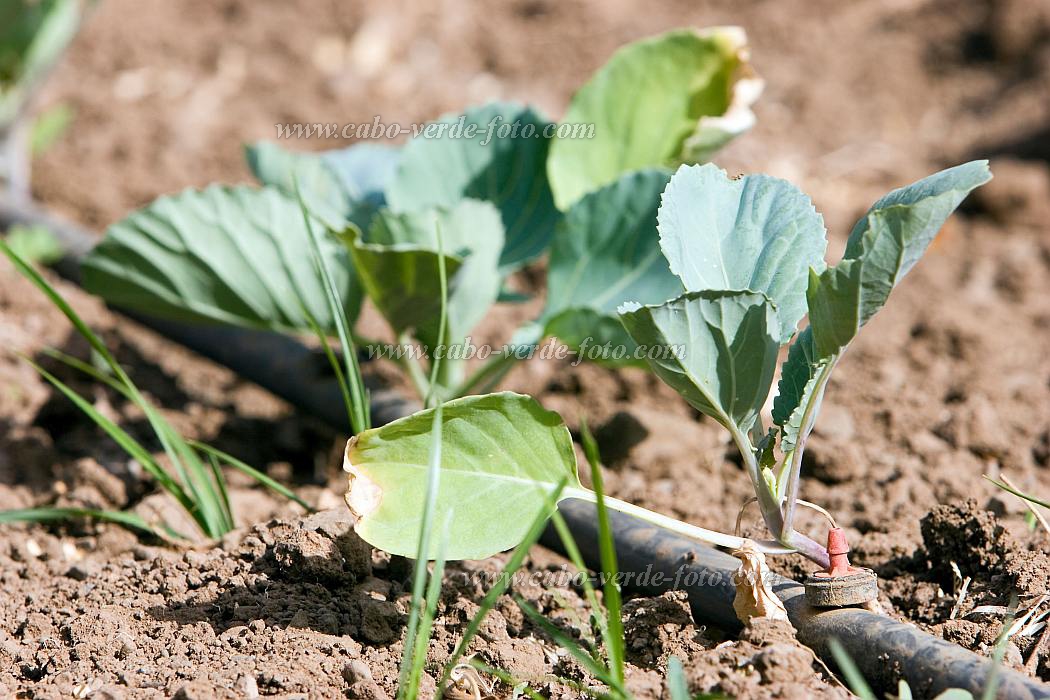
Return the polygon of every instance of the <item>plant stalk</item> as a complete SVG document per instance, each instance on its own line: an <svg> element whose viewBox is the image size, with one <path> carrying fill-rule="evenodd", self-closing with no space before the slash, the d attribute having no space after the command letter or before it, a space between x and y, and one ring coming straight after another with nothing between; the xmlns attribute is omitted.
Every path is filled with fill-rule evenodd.
<svg viewBox="0 0 1050 700"><path fill-rule="evenodd" d="M789 469L781 530L777 531L782 542L786 540L790 541L794 532L793 523L796 511L800 487L800 476L803 453L810 433L815 423L817 408L820 404L828 381L832 371L837 363L839 354L825 364L821 371L811 399L805 409L795 448L790 455Z"/></svg>
<svg viewBox="0 0 1050 700"><path fill-rule="evenodd" d="M771 493L761 473L754 449L746 435L730 423L730 431L735 443L743 458L747 472L752 482L763 518L768 529L783 542L780 536L784 531L781 510L775 494Z"/></svg>
<svg viewBox="0 0 1050 700"><path fill-rule="evenodd" d="M671 531L693 540L731 549L737 549L745 542L746 538L738 537L695 526L606 495L604 500L607 507ZM597 494L587 489L569 488L564 490L564 497L577 499L597 504ZM784 554L791 553L796 550L775 542L764 540L757 542L761 551L768 554Z"/></svg>

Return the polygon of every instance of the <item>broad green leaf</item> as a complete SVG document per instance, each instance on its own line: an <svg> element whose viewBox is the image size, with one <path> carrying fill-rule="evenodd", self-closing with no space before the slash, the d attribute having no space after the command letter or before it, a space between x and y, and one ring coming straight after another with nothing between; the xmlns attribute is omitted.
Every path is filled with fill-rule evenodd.
<svg viewBox="0 0 1050 700"><path fill-rule="evenodd" d="M649 361L655 372L693 406L732 430L746 431L751 428L768 395L776 363L779 346L777 335L780 324L775 308L768 298L757 292L704 290L700 292L691 292L658 306L623 305L619 315L629 333L640 346L664 349L658 359Z"/></svg>
<svg viewBox="0 0 1050 700"><path fill-rule="evenodd" d="M311 258L308 234L299 205L275 189L213 186L161 198L109 228L103 241L82 261L84 287L117 306L180 320L210 321L259 328L310 332L308 313L329 333L336 327ZM345 249L336 241L327 237L322 241L323 253L333 261L334 284L350 319L356 317L361 297Z"/></svg>
<svg viewBox="0 0 1050 700"><path fill-rule="evenodd" d="M625 172L644 168L665 167L704 161L724 144L753 125L755 117L749 108L761 91L762 82L755 77L747 61L746 35L739 27L717 27L704 30L677 30L627 45L616 52L573 97L550 151L548 174L558 208L565 210L582 196L618 179Z"/></svg>
<svg viewBox="0 0 1050 700"><path fill-rule="evenodd" d="M517 545L528 534L531 524L541 512L554 512L548 498L567 478L569 490L581 488L570 433L558 415L545 410L529 396L509 392L461 398L447 403L443 407L441 469L436 510L439 521L449 520L449 538L445 556L450 560L484 558ZM350 488L345 500L359 518L355 528L361 537L378 549L405 556L416 556L432 432L432 408L353 437L348 444L343 467L350 473ZM432 542L427 558L437 556L437 544Z"/></svg>
<svg viewBox="0 0 1050 700"><path fill-rule="evenodd" d="M548 122L530 108L508 103L493 103L458 114L447 115L426 126L423 131L404 146L400 163L386 193L389 204L396 211L409 212L438 207L452 207L465 198L489 201L500 210L505 231L504 246L500 256L500 267L506 273L541 255L547 248L560 214L554 206L545 170L549 141Z"/></svg>
<svg viewBox="0 0 1050 700"><path fill-rule="evenodd" d="M687 290L749 290L763 293L775 303L781 325L776 335L781 344L789 341L806 310L806 290L809 269L823 270L827 242L822 218L815 210L809 198L787 181L764 175L750 175L731 180L724 170L708 164L701 166L682 166L674 175L665 192L659 214L660 244L673 272L678 275Z"/></svg>
<svg viewBox="0 0 1050 700"><path fill-rule="evenodd" d="M854 227L847 244L845 256L838 264L821 272L811 271L807 293L810 325L796 340L783 367L778 396L774 403L773 420L784 428L784 451L794 449L803 412L811 403L816 402L811 413L815 414L823 393L818 377L829 363L833 363L861 328L884 304L893 288L918 261L949 216L970 191L991 179L986 161L974 161L941 172L890 193L878 201Z"/></svg>
<svg viewBox="0 0 1050 700"><path fill-rule="evenodd" d="M593 346L610 342L613 347L624 346L630 356L623 358L603 357L600 361L610 365L645 364L630 358L636 346L620 323L616 313L617 306L628 300L644 303L659 303L683 293L682 285L670 270L660 249L656 220L661 195L670 177L668 171L647 170L626 174L613 183L583 197L571 207L556 229L549 260L547 305L541 319L547 335L554 335L576 351L584 341Z"/></svg>
<svg viewBox="0 0 1050 700"><path fill-rule="evenodd" d="M491 203L463 199L452 208L397 214L386 209L378 214L368 235L368 244L354 249L371 251L399 273L393 277L379 269L370 268L366 253L354 252L355 259L370 296L381 310L395 304L401 311L385 316L398 331L413 329L421 340L432 345L443 342L436 337L440 296L438 290L436 229L440 226L446 259L450 261L448 272L450 283L447 339L455 342L466 336L482 318L498 297L501 279L497 264L503 241L503 229L499 213ZM406 313L414 319L412 323L403 322Z"/></svg>
<svg viewBox="0 0 1050 700"><path fill-rule="evenodd" d="M411 333L419 328L432 326L441 310L438 270L439 254L431 249L414 244L381 245L362 242L355 231L344 237L366 294L397 334ZM451 274L455 274L464 262L461 257L445 255L446 265Z"/></svg>
<svg viewBox="0 0 1050 700"><path fill-rule="evenodd" d="M384 191L391 179L400 158L400 151L392 147L370 144L358 144L342 149L314 153L289 151L272 142L259 142L246 147L246 159L259 182L276 188L294 198L296 181L309 210L333 230L342 230L348 221L367 229L375 212L385 204Z"/></svg>
<svg viewBox="0 0 1050 700"><path fill-rule="evenodd" d="M891 193L879 200L855 226L849 238L843 260L836 266L811 277L808 292L811 319L817 356L823 358L838 352L849 343L859 330L884 304L894 286L907 274L923 254L948 217L971 191L992 178L985 161L973 161L938 173Z"/></svg>

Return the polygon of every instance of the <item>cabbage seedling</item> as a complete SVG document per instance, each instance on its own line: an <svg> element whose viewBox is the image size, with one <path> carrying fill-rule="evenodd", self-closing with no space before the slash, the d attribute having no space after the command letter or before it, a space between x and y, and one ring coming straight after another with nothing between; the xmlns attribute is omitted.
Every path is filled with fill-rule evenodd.
<svg viewBox="0 0 1050 700"><path fill-rule="evenodd" d="M545 336L556 335L572 346L588 336L632 344L615 317L615 306L627 298L658 302L683 291L658 252L655 211L673 167L704 160L755 121L750 108L762 86L749 67L746 38L739 28L676 30L622 47L574 96L561 124L552 122L530 107L497 102L439 118L400 148L368 144L322 153L292 153L268 142L249 146L246 157L262 188L216 186L163 197L113 226L83 264L84 287L116 305L154 315L298 333L334 333L340 325L325 292L330 285L352 327L364 298L386 319L398 344L417 347L383 354L403 368L423 398L432 394L444 399L490 389ZM509 275L551 250L549 307L468 377L467 358L440 349L460 346L496 302L516 298L505 286ZM330 269L331 285L321 283L307 255L311 228L330 231L319 244ZM438 258L443 259L450 278L446 332L438 330ZM432 388L427 364L445 354ZM300 195L310 216L304 224L296 200ZM441 228L445 251L437 251L435 228ZM621 277L620 272L637 266L644 274ZM356 338L357 344L378 347L373 339Z"/></svg>
<svg viewBox="0 0 1050 700"><path fill-rule="evenodd" d="M826 568L827 549L794 529L802 455L833 368L858 331L882 307L892 289L918 261L942 225L968 193L991 178L986 161L975 161L943 171L882 197L854 226L841 261L830 268L825 262L826 236L822 218L803 193L786 181L759 174L732 180L716 166L681 166L664 191L657 218L663 255L685 293L651 306L627 302L618 309L623 328L637 344L660 349L652 369L691 405L726 428L741 453L766 524L776 541L758 543L765 553L797 551ZM504 393L455 400L445 407L443 473L438 502L451 519L449 558L482 558L517 544L557 483L569 479L561 496L595 501L595 495L579 483L571 440L561 419L524 396ZM419 476L425 464L430 417L420 413L350 440L344 464L351 477L347 503L361 517L357 527L362 537L381 549L408 555L418 530L422 493ZM739 548L742 539L693 527L614 499L606 505L711 544ZM761 413L771 388L781 347L791 342L772 412L773 425L766 428ZM809 327L797 334L798 324L808 313Z"/></svg>

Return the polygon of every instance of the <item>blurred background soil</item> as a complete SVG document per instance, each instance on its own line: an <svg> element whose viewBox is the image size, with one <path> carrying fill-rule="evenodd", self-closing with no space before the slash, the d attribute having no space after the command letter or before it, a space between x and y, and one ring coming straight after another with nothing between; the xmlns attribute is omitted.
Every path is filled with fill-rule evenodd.
<svg viewBox="0 0 1050 700"><path fill-rule="evenodd" d="M883 192L967 159L989 156L996 179L970 200L839 365L807 455L803 496L828 508L849 529L857 560L882 574L885 607L969 648L987 652L1002 618L968 612L978 605L1004 605L1011 589L1033 596L1048 589L1047 535L1024 524L1024 506L982 478L1006 473L1020 488L1050 495L1050 1L974 0L667 2L517 0L509 2L345 2L310 0L102 0L44 91L39 108L65 102L76 111L72 129L35 163L34 191L44 204L97 231L159 195L214 181L248 181L242 144L275 137L277 123L415 123L491 99L526 100L557 119L576 88L621 44L677 26L735 24L745 27L766 89L755 109L759 124L716 158L731 173L761 171L790 179L811 195L828 226L833 261L855 219ZM293 520L242 531L218 549L199 556L143 547L119 530L81 525L53 535L41 528L0 533L0 685L67 691L89 681L117 696L131 687L192 697L313 692L322 697L393 692L407 569L374 553L327 573L293 574L304 534L318 532L287 506L236 480L233 503L246 527L279 516ZM648 373L536 360L515 369L503 386L534 394L575 428L582 414L598 430L611 494L707 527L729 530L750 488L726 435ZM103 334L137 381L187 433L208 440L283 479L298 479L303 493L324 508L339 506L336 460L343 438L252 385L121 318L70 284L59 288ZM146 489L137 468L14 354L0 354L0 508L51 502L165 511L165 501ZM637 601L638 652L632 672L640 697L660 696L661 657L672 650L692 660L694 690L719 689L743 697L843 695L799 647L767 637L718 645L717 633L697 629L678 600ZM64 319L6 264L0 265L0 345L33 356L48 345L86 356ZM508 608L483 643L485 658L521 674L575 673ZM149 427L117 397L67 373L60 375L144 439ZM449 580L437 661L478 596ZM475 334L501 344L541 303L502 308ZM1006 662L1050 679L1038 634L1015 642ZM587 629L577 590L535 591L548 612L563 610L577 630ZM950 561L975 582L952 618L959 596ZM307 150L349 146L348 141L305 139L287 145ZM175 571L189 583L151 588L120 582L170 579ZM524 289L541 288L542 263L515 281ZM342 530L312 543L323 550L349 536ZM826 526L808 514L802 525L819 539ZM537 551L534 569L559 566L550 555ZM109 648L118 632L133 640L125 652ZM777 566L798 575L807 565L787 558ZM758 533L758 514L750 510L744 525ZM270 585L287 596L261 603ZM85 614L105 621L85 628Z"/></svg>

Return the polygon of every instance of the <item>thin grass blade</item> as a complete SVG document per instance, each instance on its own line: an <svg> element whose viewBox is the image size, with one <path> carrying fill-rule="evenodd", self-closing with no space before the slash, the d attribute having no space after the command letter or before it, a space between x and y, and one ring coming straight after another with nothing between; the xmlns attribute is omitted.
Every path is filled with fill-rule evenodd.
<svg viewBox="0 0 1050 700"><path fill-rule="evenodd" d="M247 475L262 485L280 495L293 501L302 507L308 512L314 512L314 508L292 491L269 476L227 453L203 442L189 439L189 444L200 451L217 458L223 463Z"/></svg>
<svg viewBox="0 0 1050 700"><path fill-rule="evenodd" d="M1028 502L1045 508L1050 509L1050 502L1038 498L1032 495L1021 491L1001 481L993 479L985 475L986 479L1001 489L1014 495Z"/></svg>
<svg viewBox="0 0 1050 700"><path fill-rule="evenodd" d="M351 388L336 356L332 349L328 338L314 317L304 305L302 306L303 313L316 337L319 341L336 378L344 404L348 419L354 414L354 407Z"/></svg>
<svg viewBox="0 0 1050 700"><path fill-rule="evenodd" d="M828 641L828 646L835 660L851 691L863 700L877 700L875 695L852 659L837 639L831 637Z"/></svg>
<svg viewBox="0 0 1050 700"><path fill-rule="evenodd" d="M50 522L60 522L82 517L119 524L132 529L147 533L160 539L166 539L165 535L160 532L144 519L136 514L121 511L68 507L40 507L32 508L0 511L0 523L29 522L41 523ZM164 532L171 533L170 529Z"/></svg>
<svg viewBox="0 0 1050 700"><path fill-rule="evenodd" d="M689 693L683 665L680 659L676 656L669 656L667 665L668 667L667 678L670 700L691 700Z"/></svg>
<svg viewBox="0 0 1050 700"><path fill-rule="evenodd" d="M593 616L599 628L600 633L603 639L607 636L607 621L588 573L589 571L584 561L572 534L560 513L556 511L551 515L551 520L562 542L568 557L573 564L584 576L582 583L584 589L585 597L593 612ZM597 651L593 654L597 659Z"/></svg>
<svg viewBox="0 0 1050 700"><path fill-rule="evenodd" d="M443 242L440 224L435 219L435 228L437 248L437 260L441 298L440 314L439 319L438 343L446 343L448 312L448 285L446 261L444 253ZM436 351L431 366L431 373L428 386L428 394L425 399L425 404L430 408L436 401L444 401L447 397L437 395L437 381L442 360L436 356Z"/></svg>
<svg viewBox="0 0 1050 700"><path fill-rule="evenodd" d="M214 470L209 475L196 455L183 444L185 440L167 421L157 414L152 421L155 431L162 431L161 441L183 457L170 457L183 483L189 486L192 500L201 505L201 518L194 517L207 536L218 537L234 528L233 517L223 474ZM88 363L55 349L45 349L45 354L103 383L136 404L136 394L123 383ZM191 466L190 470L184 469L186 462ZM208 516L203 515L205 508L209 510Z"/></svg>
<svg viewBox="0 0 1050 700"><path fill-rule="evenodd" d="M484 619L509 587L513 577L522 566L529 551L543 533L548 519L543 511L534 520L526 536L512 552L498 579L482 599L477 612L469 623L448 662L439 683L439 688L444 686L448 681L452 670L457 664L472 640L479 630ZM564 478L548 498L548 504L553 505L559 500L567 482Z"/></svg>
<svg viewBox="0 0 1050 700"><path fill-rule="evenodd" d="M513 688L512 697L519 697L523 694L534 700L546 700L543 696L534 690L525 682L519 680L507 672L489 665L477 659L471 659L468 664L478 671L487 675L493 676L505 684Z"/></svg>
<svg viewBox="0 0 1050 700"><path fill-rule="evenodd" d="M37 286L68 319L74 327L103 359L111 369L115 378L124 386L133 402L142 410L189 493L181 491L193 507L184 506L208 537L222 534L218 504L219 497L214 488L206 489L206 470L180 437L143 396L101 340L38 271L10 249L4 241L0 239L0 249L11 261L19 272ZM160 480L167 490L171 490L166 484L175 483L169 476ZM191 461L188 470L181 460L188 457ZM85 401L79 400L78 407L89 406ZM71 397L77 395L67 388L66 395ZM57 380L52 376L49 380L54 384ZM165 471L156 464L159 473Z"/></svg>
<svg viewBox="0 0 1050 700"><path fill-rule="evenodd" d="M322 281L331 315L335 321L338 336L343 353L346 369L344 378L348 384L350 411L348 416L354 433L358 435L371 427L369 396L364 384L357 358L357 350L352 338L345 312L341 305L339 296L321 251L320 243L304 201L296 178L293 183L295 192L308 233L312 255Z"/></svg>
<svg viewBox="0 0 1050 700"><path fill-rule="evenodd" d="M610 671L597 661L575 640L544 617L520 596L514 595L515 599L518 605L528 618L560 646L570 653L585 670L595 678L615 691L622 697L626 697L627 693L624 687Z"/></svg>
<svg viewBox="0 0 1050 700"><path fill-rule="evenodd" d="M581 438L585 454L591 470L593 488L595 492L599 529L599 544L606 622L604 629L604 639L609 660L610 669L622 685L625 680L625 643L622 619L622 602L620 590L617 581L619 574L614 538L610 523L605 500L598 448L585 420L581 420Z"/></svg>
<svg viewBox="0 0 1050 700"><path fill-rule="evenodd" d="M195 511L195 504L186 493L181 485L172 478L170 474L161 467L146 449L124 430L100 413L88 402L63 382L29 358L24 358L40 375L69 399L86 415L114 440L131 458L137 460L150 475L154 477L163 488L170 493L189 514L196 520Z"/></svg>
<svg viewBox="0 0 1050 700"><path fill-rule="evenodd" d="M425 606L414 642L415 646L408 685L408 696L410 700L415 700L419 690L437 607L440 597L445 564L445 554L448 537L448 521L446 520L442 538L439 544L438 554L429 577L426 595L424 600Z"/></svg>
<svg viewBox="0 0 1050 700"><path fill-rule="evenodd" d="M227 487L223 472L215 456L213 455L208 455L208 461L212 469L213 480L221 498L222 510L226 527L226 531L230 531L234 529L235 525Z"/></svg>
<svg viewBox="0 0 1050 700"><path fill-rule="evenodd" d="M425 594L427 583L427 559L426 554L430 548L430 535L433 528L435 508L440 480L440 470L442 450L443 404L438 404L434 411L431 432L434 437L431 443L426 486L426 496L420 523L421 527L414 570L411 608L406 632L404 652L399 673L398 698L404 698L417 690L408 686L414 666L415 648L422 610L425 603Z"/></svg>
<svg viewBox="0 0 1050 700"><path fill-rule="evenodd" d="M1004 621L993 652L991 663L984 689L981 695L981 700L994 700L997 696L1001 680L1001 672L1007 644L1013 624L1018 604L1018 598L1015 592L1011 597L1009 605L1009 611Z"/></svg>
<svg viewBox="0 0 1050 700"><path fill-rule="evenodd" d="M41 350L41 353L89 376L119 393L127 399L132 400L131 393L117 380L110 374L100 370L91 364L57 349L48 347Z"/></svg>

